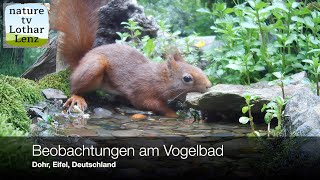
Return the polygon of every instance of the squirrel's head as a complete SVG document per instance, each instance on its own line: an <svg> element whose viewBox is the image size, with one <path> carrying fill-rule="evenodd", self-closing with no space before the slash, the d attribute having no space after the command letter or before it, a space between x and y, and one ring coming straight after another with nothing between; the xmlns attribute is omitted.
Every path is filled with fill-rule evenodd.
<svg viewBox="0 0 320 180"><path fill-rule="evenodd" d="M166 64L167 68L167 73L170 80L169 86L171 93L171 98L176 98L175 96L185 95L186 93L191 92L199 92L203 93L207 91L207 89L211 87L212 85L208 78L200 68L194 66L189 64L186 62L178 51L176 51L176 52L167 56L167 60Z"/></svg>

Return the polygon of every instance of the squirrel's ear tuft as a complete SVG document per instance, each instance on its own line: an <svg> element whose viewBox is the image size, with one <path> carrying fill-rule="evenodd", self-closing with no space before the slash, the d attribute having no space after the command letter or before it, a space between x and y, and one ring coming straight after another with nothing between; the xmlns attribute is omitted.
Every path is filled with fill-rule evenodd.
<svg viewBox="0 0 320 180"><path fill-rule="evenodd" d="M171 58L167 60L167 66L169 70L173 71L177 71L178 69L178 64L174 58L172 56Z"/></svg>
<svg viewBox="0 0 320 180"><path fill-rule="evenodd" d="M168 61L169 61L173 60L179 62L177 61L181 62L185 62L185 61L182 56L180 52L177 48L171 48L173 49L168 52L170 53L167 53L166 58Z"/></svg>
<svg viewBox="0 0 320 180"><path fill-rule="evenodd" d="M173 55L173 59L176 61L182 62L186 62L185 61L182 56L180 52L177 50Z"/></svg>

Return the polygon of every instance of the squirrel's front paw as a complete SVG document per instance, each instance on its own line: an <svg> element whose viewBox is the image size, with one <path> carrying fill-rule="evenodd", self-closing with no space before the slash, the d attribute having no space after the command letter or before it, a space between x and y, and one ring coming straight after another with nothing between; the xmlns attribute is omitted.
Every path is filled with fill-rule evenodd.
<svg viewBox="0 0 320 180"><path fill-rule="evenodd" d="M69 112L72 109L75 104L77 104L78 107L83 111L87 109L87 104L84 98L80 96L74 95L72 95L65 103L63 106L64 107L68 107L69 105Z"/></svg>

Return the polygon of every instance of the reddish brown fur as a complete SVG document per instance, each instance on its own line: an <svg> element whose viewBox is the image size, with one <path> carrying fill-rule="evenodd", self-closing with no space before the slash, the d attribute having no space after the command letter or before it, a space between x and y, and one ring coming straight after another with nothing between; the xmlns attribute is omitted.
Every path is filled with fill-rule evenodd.
<svg viewBox="0 0 320 180"><path fill-rule="evenodd" d="M60 41L59 48L65 59L72 69L77 67L79 61L84 55L87 51L91 49L96 36L96 31L98 27L98 9L101 5L101 0L52 0L52 8L51 24L53 29L58 30L64 33L61 37L62 41ZM90 22L90 25L87 23Z"/></svg>
<svg viewBox="0 0 320 180"><path fill-rule="evenodd" d="M62 6L62 13L70 12L68 16L62 15L55 18L54 23L57 28L65 34L62 44L61 52L71 66L73 70L71 78L72 96L65 104L71 107L76 103L84 110L87 106L85 100L80 95L89 91L100 89L104 89L110 93L118 95L130 101L131 104L138 108L153 111L171 117L176 117L176 113L167 106L167 101L178 97L192 91L203 92L212 85L204 73L198 68L188 64L183 59L180 53L170 54L167 62L160 64L149 61L146 57L135 49L125 45L115 44L104 45L90 50L93 40L93 34L95 34L95 30L87 27L94 27L90 24L96 24L95 18L85 18L89 15L87 11L91 11L95 10L94 5L89 5L92 1L77 0L61 1L63 4L58 4L55 8ZM193 81L188 83L184 82L183 78L186 74L192 76ZM80 23L78 27L76 23L71 26L67 26L71 20ZM70 14L76 14L76 17Z"/></svg>

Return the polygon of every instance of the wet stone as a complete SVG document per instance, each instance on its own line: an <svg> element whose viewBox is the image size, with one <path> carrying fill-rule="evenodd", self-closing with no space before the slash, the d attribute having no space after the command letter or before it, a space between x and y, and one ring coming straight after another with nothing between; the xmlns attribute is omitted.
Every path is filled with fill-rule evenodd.
<svg viewBox="0 0 320 180"><path fill-rule="evenodd" d="M249 133L252 131L249 129L234 129L233 132L243 134Z"/></svg>
<svg viewBox="0 0 320 180"><path fill-rule="evenodd" d="M46 130L41 132L40 131L39 136L48 137L52 136L55 134L50 130Z"/></svg>
<svg viewBox="0 0 320 180"><path fill-rule="evenodd" d="M136 129L140 126L138 124L130 123L124 123L126 124L122 124L121 127L123 127L125 129Z"/></svg>
<svg viewBox="0 0 320 180"><path fill-rule="evenodd" d="M122 106L122 107L115 108L116 111L121 114L131 115L138 114L150 115L154 114L150 111L142 111L127 107Z"/></svg>
<svg viewBox="0 0 320 180"><path fill-rule="evenodd" d="M109 136L112 137L112 131L111 130L101 129L96 129L95 131L97 132L98 136L109 137Z"/></svg>
<svg viewBox="0 0 320 180"><path fill-rule="evenodd" d="M223 133L230 132L230 131L218 129L216 130L217 129L213 130L212 129L212 133Z"/></svg>
<svg viewBox="0 0 320 180"><path fill-rule="evenodd" d="M54 99L67 99L67 96L65 95L64 94L62 91L55 89L50 88L42 90L42 92L46 98L47 99L51 100Z"/></svg>
<svg viewBox="0 0 320 180"><path fill-rule="evenodd" d="M104 129L111 130L117 130L121 127L119 125L111 124L107 124L100 126Z"/></svg>
<svg viewBox="0 0 320 180"><path fill-rule="evenodd" d="M206 137L207 134L203 134L205 133L201 134L192 134L186 135L186 137L191 138L204 137Z"/></svg>
<svg viewBox="0 0 320 180"><path fill-rule="evenodd" d="M143 132L142 136L147 137L157 137L161 135L161 133L153 130L143 130Z"/></svg>
<svg viewBox="0 0 320 180"><path fill-rule="evenodd" d="M194 129L193 132L198 133L205 133L209 134L213 131L209 130L195 129Z"/></svg>
<svg viewBox="0 0 320 180"><path fill-rule="evenodd" d="M228 125L216 124L211 127L215 129L232 130L240 127L236 125L237 126L233 125Z"/></svg>
<svg viewBox="0 0 320 180"><path fill-rule="evenodd" d="M39 131L40 133L43 129L37 125L35 124L31 124L30 126L31 134L39 134Z"/></svg>
<svg viewBox="0 0 320 180"><path fill-rule="evenodd" d="M177 121L177 118L160 118L159 121Z"/></svg>
<svg viewBox="0 0 320 180"><path fill-rule="evenodd" d="M69 128L71 129L67 129L66 128L65 133L68 134L75 136L95 136L98 134L95 131L87 129L88 128Z"/></svg>
<svg viewBox="0 0 320 180"><path fill-rule="evenodd" d="M152 125L154 126L149 126L148 129L161 130L167 130L170 129L168 130L175 128L171 126L157 125Z"/></svg>
<svg viewBox="0 0 320 180"><path fill-rule="evenodd" d="M122 119L118 121L122 124L127 123L133 121L128 118L126 119Z"/></svg>
<svg viewBox="0 0 320 180"><path fill-rule="evenodd" d="M135 129L130 129L132 130L117 130L112 132L112 135L115 137L136 137L142 134L143 133L139 130Z"/></svg>
<svg viewBox="0 0 320 180"><path fill-rule="evenodd" d="M221 133L216 133L210 134L210 136L221 137L233 137L236 135L234 133L230 132L219 132Z"/></svg>
<svg viewBox="0 0 320 180"><path fill-rule="evenodd" d="M180 127L176 129L173 130L182 131L192 131L194 128L191 126L183 126L185 127Z"/></svg>
<svg viewBox="0 0 320 180"><path fill-rule="evenodd" d="M193 126L197 129L205 130L209 130L213 128L207 125L201 124L193 124Z"/></svg>
<svg viewBox="0 0 320 180"><path fill-rule="evenodd" d="M106 109L102 108L98 107L100 108L96 108L93 110L94 114L93 114L95 118L110 118L112 116L112 112Z"/></svg>

